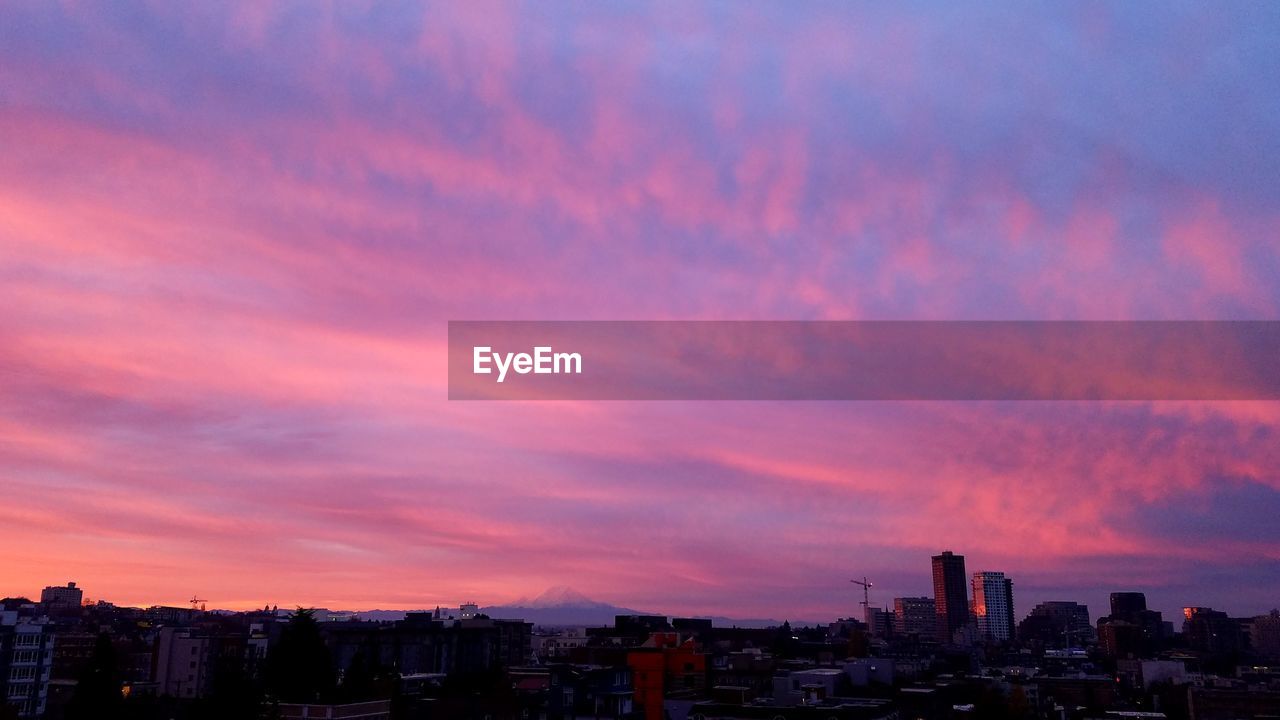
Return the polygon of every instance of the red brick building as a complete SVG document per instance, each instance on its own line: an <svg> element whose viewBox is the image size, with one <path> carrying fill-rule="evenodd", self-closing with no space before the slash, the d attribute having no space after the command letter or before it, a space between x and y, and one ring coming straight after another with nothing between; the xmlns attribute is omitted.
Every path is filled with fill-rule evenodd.
<svg viewBox="0 0 1280 720"><path fill-rule="evenodd" d="M652 634L644 644L628 653L626 661L632 672L634 687L634 702L646 720L663 720L663 701L670 693L684 691L694 694L705 690L707 673L706 654L701 652L693 639L681 641L679 633L661 632Z"/></svg>

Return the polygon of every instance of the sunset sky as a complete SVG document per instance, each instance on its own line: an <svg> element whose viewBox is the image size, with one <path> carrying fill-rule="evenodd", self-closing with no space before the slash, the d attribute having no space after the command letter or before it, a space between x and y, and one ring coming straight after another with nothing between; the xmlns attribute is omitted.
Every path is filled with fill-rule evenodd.
<svg viewBox="0 0 1280 720"><path fill-rule="evenodd" d="M451 402L446 399L446 321L469 319L1280 319L1280 3L1008 3L440 4L156 3L4 2L0 17L0 597L76 580L91 598L131 604L181 604L195 593L220 609L301 604L353 609L501 603L565 584L596 600L663 613L826 619L857 612L856 575L874 580L873 603L931 593L929 556L946 549L967 555L969 571L1000 570L1012 576L1019 619L1039 600L1088 601L1096 619L1110 590L1144 590L1157 610L1204 604L1242 616L1280 606L1280 403L1111 403Z"/></svg>

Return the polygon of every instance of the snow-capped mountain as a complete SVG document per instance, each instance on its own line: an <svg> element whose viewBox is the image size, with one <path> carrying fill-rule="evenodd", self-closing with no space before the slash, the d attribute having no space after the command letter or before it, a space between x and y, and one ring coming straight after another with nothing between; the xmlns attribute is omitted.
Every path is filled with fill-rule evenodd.
<svg viewBox="0 0 1280 720"><path fill-rule="evenodd" d="M647 614L641 611L616 606L593 600L568 586L557 586L548 589L534 598L521 598L509 604L481 608L481 612L495 618L517 618L540 625L611 625L616 615Z"/></svg>
<svg viewBox="0 0 1280 720"><path fill-rule="evenodd" d="M555 608L568 607L591 608L605 608L614 607L605 603L592 600L585 595L568 586L555 586L548 589L534 598L520 598L509 605L530 608Z"/></svg>
<svg viewBox="0 0 1280 720"><path fill-rule="evenodd" d="M666 613L636 610L594 600L568 586L554 586L534 597L523 597L506 604L481 607L480 613L496 619L517 619L543 626L612 626L617 615L666 615ZM716 616L709 618L719 627L771 627L780 625L781 621L770 619L739 619ZM357 613L362 619L387 621L403 619L405 611L375 610ZM819 624L792 619L792 624ZM448 608L452 613L456 613L458 608Z"/></svg>

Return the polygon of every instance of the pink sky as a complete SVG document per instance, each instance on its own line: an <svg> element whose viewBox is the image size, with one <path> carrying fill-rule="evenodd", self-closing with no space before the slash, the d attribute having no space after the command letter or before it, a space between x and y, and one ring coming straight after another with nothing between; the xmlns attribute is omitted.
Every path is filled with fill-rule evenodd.
<svg viewBox="0 0 1280 720"><path fill-rule="evenodd" d="M503 602L561 584L618 605L665 612L823 619L855 611L854 575L876 580L874 601L930 592L928 556L947 548L969 556L969 570L1003 570L1013 577L1019 617L1039 600L1087 600L1097 615L1109 590L1146 590L1159 610L1208 604L1243 615L1280 605L1280 406L1274 403L451 403L445 400L445 321L459 319L1276 319L1280 311L1280 116L1275 115L1280 9L1262 4L1131 16L1123 6L896 9L578 5L211 5L19 3L0 9L0 556L0 596L76 580L91 597L132 604L179 603L196 593L218 608L308 604L357 609Z"/></svg>

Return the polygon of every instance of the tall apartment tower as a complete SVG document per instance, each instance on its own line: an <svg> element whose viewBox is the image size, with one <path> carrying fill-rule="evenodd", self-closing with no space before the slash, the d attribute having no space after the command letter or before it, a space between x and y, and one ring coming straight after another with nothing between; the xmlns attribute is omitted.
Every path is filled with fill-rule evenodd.
<svg viewBox="0 0 1280 720"><path fill-rule="evenodd" d="M988 641L1006 642L1012 638L1014 630L1014 618L1012 588L1012 581L1001 572L986 571L974 573L972 580L974 615L980 635Z"/></svg>
<svg viewBox="0 0 1280 720"><path fill-rule="evenodd" d="M969 607L967 595L965 563L963 555L957 555L945 550L942 554L932 557L932 563L935 607L938 637L943 642L950 642L955 632L965 626L969 619Z"/></svg>

